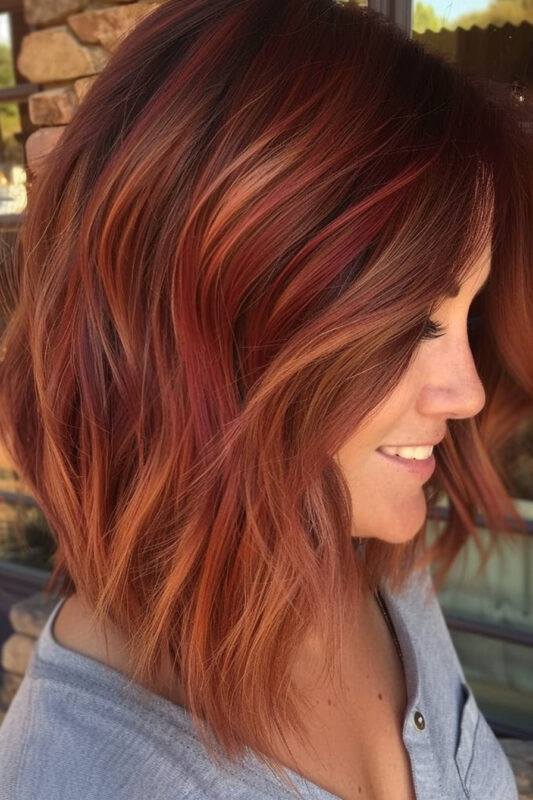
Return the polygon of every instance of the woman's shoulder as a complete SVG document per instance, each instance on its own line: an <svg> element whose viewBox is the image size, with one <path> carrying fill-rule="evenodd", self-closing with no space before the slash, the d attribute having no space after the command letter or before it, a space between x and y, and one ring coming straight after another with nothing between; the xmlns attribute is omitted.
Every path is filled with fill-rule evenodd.
<svg viewBox="0 0 533 800"><path fill-rule="evenodd" d="M37 641L26 673L0 727L0 800L70 800L74 797L86 800L144 800L148 797L190 800L213 800L222 796L243 800L251 798L287 798L288 793L256 765L239 767L228 763L218 766L211 760L194 730L192 720L186 710L130 682L120 672L90 658L60 646L50 634L56 607Z"/></svg>

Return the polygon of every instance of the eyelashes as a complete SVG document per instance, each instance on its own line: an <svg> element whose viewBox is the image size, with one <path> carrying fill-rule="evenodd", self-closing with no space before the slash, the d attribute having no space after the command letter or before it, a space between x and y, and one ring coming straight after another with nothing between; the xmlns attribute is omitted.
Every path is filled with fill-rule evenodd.
<svg viewBox="0 0 533 800"><path fill-rule="evenodd" d="M440 324L432 320L428 320L428 321L421 337L422 340L435 339L440 337L446 333L446 326ZM484 318L484 314L480 312L469 314L467 321L467 327L469 332L472 333L478 329Z"/></svg>
<svg viewBox="0 0 533 800"><path fill-rule="evenodd" d="M445 333L445 326L431 320L428 321L420 338L423 340L429 340L438 338Z"/></svg>

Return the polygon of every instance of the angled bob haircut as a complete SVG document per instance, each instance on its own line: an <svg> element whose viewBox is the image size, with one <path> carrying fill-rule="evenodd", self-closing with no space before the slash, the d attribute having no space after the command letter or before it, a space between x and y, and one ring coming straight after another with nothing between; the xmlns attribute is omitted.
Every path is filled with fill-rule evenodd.
<svg viewBox="0 0 533 800"><path fill-rule="evenodd" d="M331 669L339 651L342 623L365 577L375 587L385 578L397 590L422 563L436 563L443 575L474 530L475 512L480 508L493 535L520 525L500 461L502 448L524 419L533 417L533 152L526 113L496 89L461 75L443 57L430 54L384 17L348 0L167 0L124 40L97 79L34 183L16 248L11 317L3 333L0 372L0 432L8 453L47 517L58 547L48 587L80 595L94 610L95 620L118 626L132 647L138 683L163 694L159 678L166 663L183 682L188 707L214 759L216 742L230 759L239 757L249 745L268 762L273 736L299 727L300 707L290 676L293 655L312 625L323 635ZM436 451L437 469L425 489L430 509L446 491L451 513L443 535L428 549L424 528L404 546L373 539L360 558L352 544L352 498L334 454L395 387L415 354L432 310L465 276L488 242L493 250L490 279L474 304L483 321L471 336L472 353L486 393L486 405L477 418L450 420L448 435Z"/></svg>

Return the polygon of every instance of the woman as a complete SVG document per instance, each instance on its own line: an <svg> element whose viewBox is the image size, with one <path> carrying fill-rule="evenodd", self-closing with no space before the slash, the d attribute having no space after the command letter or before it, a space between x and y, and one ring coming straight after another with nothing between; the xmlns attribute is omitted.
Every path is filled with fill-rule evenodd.
<svg viewBox="0 0 533 800"><path fill-rule="evenodd" d="M443 58L428 54L386 19L349 1L313 0L167 0L126 39L101 74L33 188L17 254L20 275L0 371L1 436L52 526L58 549L49 586L61 594L0 731L0 798L206 798L343 798L347 800L516 800L516 786L508 761L476 704L448 635L428 568L434 565L437 588L464 542L475 533L473 517L479 507L493 530L509 531L514 512L499 461L500 448L533 407L532 320L533 149L513 102L459 75ZM446 530L431 549L425 542L427 511L445 491L452 507Z"/></svg>

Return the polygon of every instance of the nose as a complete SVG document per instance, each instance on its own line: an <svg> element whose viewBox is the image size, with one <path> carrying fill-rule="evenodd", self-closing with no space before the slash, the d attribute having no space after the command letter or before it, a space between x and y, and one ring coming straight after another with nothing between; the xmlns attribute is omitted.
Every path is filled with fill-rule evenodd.
<svg viewBox="0 0 533 800"><path fill-rule="evenodd" d="M433 360L425 386L420 398L422 406L421 411L426 414L438 415L443 418L467 418L476 416L484 407L487 397L476 367L469 343L459 344L456 341L454 347Z"/></svg>

